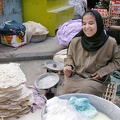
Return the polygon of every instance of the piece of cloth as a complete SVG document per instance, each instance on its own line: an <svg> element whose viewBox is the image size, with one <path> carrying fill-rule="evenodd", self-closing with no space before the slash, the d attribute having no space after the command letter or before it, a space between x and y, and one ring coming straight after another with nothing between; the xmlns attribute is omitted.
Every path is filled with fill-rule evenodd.
<svg viewBox="0 0 120 120"><path fill-rule="evenodd" d="M63 99L56 97L54 97L48 100L47 101L45 112L44 116L43 117L44 120L90 120L90 119L86 117L87 116L81 114L81 113L74 109L68 104L68 100L67 99Z"/></svg>
<svg viewBox="0 0 120 120"><path fill-rule="evenodd" d="M106 90L106 85L92 79L88 78L83 78L78 75L74 75L70 77L65 76L65 80L63 84L62 85L62 94L77 93L82 93L93 94L101 97L102 95Z"/></svg>
<svg viewBox="0 0 120 120"><path fill-rule="evenodd" d="M72 97L68 100L68 104L69 104L76 110L82 114L89 118L92 118L96 116L98 112L97 111L95 107L90 104L88 99L86 98L78 98L74 96Z"/></svg>
<svg viewBox="0 0 120 120"><path fill-rule="evenodd" d="M47 98L46 98L41 94L39 92L34 86L28 86L29 89L33 92L34 98L34 102L32 106L32 112L34 112L38 109L42 109L45 105L47 100Z"/></svg>
<svg viewBox="0 0 120 120"><path fill-rule="evenodd" d="M26 27L22 24L14 20L10 20L12 21L7 21L0 25L0 34L5 35L17 35L22 39L23 36L25 35Z"/></svg>
<svg viewBox="0 0 120 120"><path fill-rule="evenodd" d="M28 44L28 42L26 38L26 28L23 24L18 22L14 20L9 20L11 21L7 21L0 25L1 42L2 44L10 46L17 48L22 46Z"/></svg>
<svg viewBox="0 0 120 120"><path fill-rule="evenodd" d="M64 63L64 59L67 58L67 49L64 49L59 51L53 56L53 60L61 63Z"/></svg>

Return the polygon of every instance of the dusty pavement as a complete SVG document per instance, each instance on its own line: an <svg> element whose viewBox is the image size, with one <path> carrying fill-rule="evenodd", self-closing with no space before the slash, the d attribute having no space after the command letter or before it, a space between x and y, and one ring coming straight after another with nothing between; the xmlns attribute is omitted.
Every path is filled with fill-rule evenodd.
<svg viewBox="0 0 120 120"><path fill-rule="evenodd" d="M45 67L44 63L49 60L53 60L51 59L46 59L42 60L38 60L24 61L16 61L13 63L19 63L20 65L21 70L22 70L25 75L27 80L26 85L29 86L34 86L34 83L37 78L41 75L47 73L47 69ZM55 89L53 86L52 91L53 92L56 94L54 95L60 95L61 91L60 92L60 87L57 83L58 87L57 88L59 89ZM45 95L48 90L47 91L45 90L40 90L41 94L44 94ZM61 78L60 76L59 83L61 83ZM2 63L2 64L9 63L11 62L4 62L6 63ZM63 76L62 77L63 79Z"/></svg>
<svg viewBox="0 0 120 120"><path fill-rule="evenodd" d="M48 60L52 60L55 53L63 49L62 47L58 45L55 37L47 37L47 39L41 42L35 43L30 43L26 45L19 48L14 48L0 44L0 62L1 64L13 62L20 63L20 66L22 70L26 76L27 80L26 85L31 86L29 85L34 85L34 81L42 74L47 72L47 70L45 69L43 64Z"/></svg>
<svg viewBox="0 0 120 120"><path fill-rule="evenodd" d="M26 76L27 82L26 84L29 85L34 85L34 81L42 74L47 72L46 69L45 67L44 69L44 62L47 60L33 60L35 61L31 60L33 61L19 61L21 62L18 61L17 63L20 63L20 66L22 70Z"/></svg>
<svg viewBox="0 0 120 120"><path fill-rule="evenodd" d="M31 43L31 42L28 44L18 48L15 48L0 44L0 62L6 62L21 61L32 60L47 59L52 58L54 54L64 48L62 48L62 47L57 44L57 42L56 37L47 37L44 41L35 43Z"/></svg>
<svg viewBox="0 0 120 120"><path fill-rule="evenodd" d="M26 76L27 80L26 85L31 86L29 85L34 85L34 81L42 74L47 72L47 70L45 69L43 64L48 60L54 59L53 58L53 56L54 54L62 49L64 49L58 45L56 41L55 37L48 37L45 41L37 43L29 43L29 44L24 46L17 49L6 46L0 44L0 63L4 64L3 63L15 62L20 63L20 66L22 70Z"/></svg>

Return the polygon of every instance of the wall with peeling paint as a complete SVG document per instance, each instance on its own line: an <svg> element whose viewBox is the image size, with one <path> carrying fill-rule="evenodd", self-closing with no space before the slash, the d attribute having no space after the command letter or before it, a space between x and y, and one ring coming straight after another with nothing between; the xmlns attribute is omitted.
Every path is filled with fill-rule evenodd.
<svg viewBox="0 0 120 120"><path fill-rule="evenodd" d="M22 15L22 0L0 0L0 24L4 23L3 22L11 20L15 20L21 23L23 22Z"/></svg>

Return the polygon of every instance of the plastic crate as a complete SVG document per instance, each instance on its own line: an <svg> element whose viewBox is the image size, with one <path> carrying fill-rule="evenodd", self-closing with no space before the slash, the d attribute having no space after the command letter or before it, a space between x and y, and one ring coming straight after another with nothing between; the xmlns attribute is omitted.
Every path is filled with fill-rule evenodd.
<svg viewBox="0 0 120 120"><path fill-rule="evenodd" d="M119 18L120 16L120 4L115 4L112 2L110 2L109 11L109 15L110 17L114 17Z"/></svg>
<svg viewBox="0 0 120 120"><path fill-rule="evenodd" d="M108 26L116 25L116 24L118 20L119 18L120 20L120 18L112 17L103 17L103 20L104 28Z"/></svg>
<svg viewBox="0 0 120 120"><path fill-rule="evenodd" d="M92 9L98 11L101 15L103 17L108 17L108 13L107 9L102 9L94 8Z"/></svg>
<svg viewBox="0 0 120 120"><path fill-rule="evenodd" d="M115 103L116 94L117 88L117 83L111 83L107 85L107 89L106 90L103 94L102 98L103 98L112 102Z"/></svg>
<svg viewBox="0 0 120 120"><path fill-rule="evenodd" d="M108 26L109 20L109 15L107 9L102 9L94 8L92 9L98 11L101 15L103 20L104 28L107 26Z"/></svg>

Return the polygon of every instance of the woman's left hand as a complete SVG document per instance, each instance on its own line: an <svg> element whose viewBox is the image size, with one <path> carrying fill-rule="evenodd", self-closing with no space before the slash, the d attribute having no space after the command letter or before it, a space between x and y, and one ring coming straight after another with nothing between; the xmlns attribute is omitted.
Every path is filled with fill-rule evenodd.
<svg viewBox="0 0 120 120"><path fill-rule="evenodd" d="M91 76L93 79L97 79L97 80L101 79L100 75L96 73L92 73L94 74L91 74Z"/></svg>

